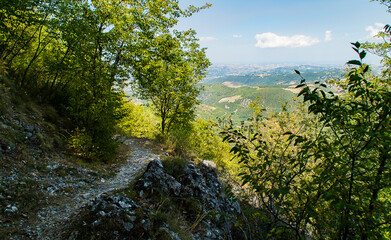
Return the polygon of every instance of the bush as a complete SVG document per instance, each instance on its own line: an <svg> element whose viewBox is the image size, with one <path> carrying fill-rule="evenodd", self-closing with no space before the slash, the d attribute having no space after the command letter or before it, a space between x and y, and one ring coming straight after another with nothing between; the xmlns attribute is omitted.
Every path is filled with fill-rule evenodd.
<svg viewBox="0 0 391 240"><path fill-rule="evenodd" d="M202 119L198 119L190 124L190 125L178 127L171 132L166 142L166 145L173 150L174 155L184 158L189 158L193 160L199 159L200 160L210 160L215 162L220 167L224 168L231 164L230 161L232 156L229 151L230 151L229 144L223 142L218 133L218 125L213 121L209 121Z"/></svg>
<svg viewBox="0 0 391 240"><path fill-rule="evenodd" d="M118 124L117 126L124 134L136 137L154 138L158 133L157 124L158 126L159 121L157 116L155 116L153 109L144 105L139 104L132 100L128 101L123 98L123 103L121 108L118 111L124 116Z"/></svg>
<svg viewBox="0 0 391 240"><path fill-rule="evenodd" d="M73 130L68 140L68 144L72 151L77 155L81 157L86 159L90 159L94 158L94 154L92 138L87 134L85 129L81 129L77 128Z"/></svg>

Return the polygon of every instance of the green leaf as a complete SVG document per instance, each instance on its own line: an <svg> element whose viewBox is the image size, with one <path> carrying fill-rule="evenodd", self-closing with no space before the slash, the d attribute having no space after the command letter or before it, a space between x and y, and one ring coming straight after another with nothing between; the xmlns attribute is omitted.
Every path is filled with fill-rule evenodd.
<svg viewBox="0 0 391 240"><path fill-rule="evenodd" d="M321 94L322 94L323 98L326 98L325 92L322 90L320 90Z"/></svg>
<svg viewBox="0 0 391 240"><path fill-rule="evenodd" d="M367 65L364 70L363 72L365 73L368 72L369 68L369 65Z"/></svg>
<svg viewBox="0 0 391 240"><path fill-rule="evenodd" d="M355 60L350 60L352 61L348 61L347 64L354 65L362 66L362 65L361 61Z"/></svg>
<svg viewBox="0 0 391 240"><path fill-rule="evenodd" d="M307 88L303 88L298 95L298 97L299 97L304 94L307 93L308 93L308 86Z"/></svg>
<svg viewBox="0 0 391 240"><path fill-rule="evenodd" d="M359 56L360 54L360 59L364 59L367 53L364 51L360 52Z"/></svg>
<svg viewBox="0 0 391 240"><path fill-rule="evenodd" d="M353 45L358 48L360 48L361 44L357 41L356 43L350 43Z"/></svg>
<svg viewBox="0 0 391 240"><path fill-rule="evenodd" d="M298 70L294 70L296 74L301 75L301 74Z"/></svg>

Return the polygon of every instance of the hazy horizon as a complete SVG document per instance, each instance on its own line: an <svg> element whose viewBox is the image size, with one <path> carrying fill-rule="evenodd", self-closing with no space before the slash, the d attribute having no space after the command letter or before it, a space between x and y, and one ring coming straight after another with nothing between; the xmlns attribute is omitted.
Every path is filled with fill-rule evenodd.
<svg viewBox="0 0 391 240"><path fill-rule="evenodd" d="M344 65L347 61L358 58L351 48L350 42L375 41L374 35L384 27L389 21L390 16L386 7L376 1L372 2L368 0L282 0L277 1L259 0L213 0L209 1L181 0L181 5L186 6L191 4L199 6L207 2L213 4L210 8L203 10L188 18L180 19L176 29L183 30L194 29L197 33L201 46L207 48L207 55L213 64L296 64L306 65L311 64L326 64ZM369 53L364 62L371 64L378 64L381 59Z"/></svg>

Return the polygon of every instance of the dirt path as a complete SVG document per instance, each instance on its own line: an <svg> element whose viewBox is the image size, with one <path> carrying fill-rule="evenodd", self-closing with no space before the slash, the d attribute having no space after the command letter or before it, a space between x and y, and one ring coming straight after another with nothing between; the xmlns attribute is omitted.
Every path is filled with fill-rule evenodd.
<svg viewBox="0 0 391 240"><path fill-rule="evenodd" d="M59 229L64 221L68 220L72 215L76 214L81 207L101 194L124 188L138 176L141 174L151 160L161 157L155 153L152 153L152 144L149 140L143 139L130 139L123 142L131 148L131 151L127 154L126 163L119 168L115 176L110 179L106 179L98 177L91 182L86 184L85 180L80 180L73 183L73 187L79 188L75 193L67 196L63 196L60 201L52 203L40 211L38 214L40 221L31 231L36 239L55 239Z"/></svg>

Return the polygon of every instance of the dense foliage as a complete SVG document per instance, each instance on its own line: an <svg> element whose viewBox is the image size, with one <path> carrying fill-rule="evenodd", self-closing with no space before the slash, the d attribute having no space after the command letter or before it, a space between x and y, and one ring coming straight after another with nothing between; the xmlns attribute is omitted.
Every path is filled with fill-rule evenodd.
<svg viewBox="0 0 391 240"><path fill-rule="evenodd" d="M53 103L65 115L70 118L74 126L69 139L70 145L78 155L91 159L109 159L115 148L112 138L119 115L117 109L121 107L122 97L118 88L126 80L131 79L132 67L138 66L136 56L142 56L144 52L155 48L155 39L165 38L176 39L181 33L173 34L169 31L177 22L180 17L187 17L201 9L192 6L184 10L180 8L177 0L148 0L144 1L124 0L5 0L0 2L0 68L2 72L8 71L8 77L14 81L14 86L45 102ZM157 49L154 54L164 53L164 49ZM195 45L189 52L198 50ZM176 46L179 48L188 46Z"/></svg>
<svg viewBox="0 0 391 240"><path fill-rule="evenodd" d="M175 31L171 34L166 33L152 39L150 44L152 47L134 55L133 75L137 88L137 92L141 98L151 101L155 108L158 115L161 119L160 129L162 136L167 136L174 127L179 127L189 124L195 117L195 107L198 102L197 97L200 91L200 87L196 86L198 82L203 79L210 64L205 54L205 49L200 49L194 31L190 30L185 32L181 32Z"/></svg>
<svg viewBox="0 0 391 240"><path fill-rule="evenodd" d="M118 128L127 136L142 137L146 137L152 139L158 134L158 130L159 118L155 114L155 112L153 108L144 105L140 103L133 100L124 100L122 107L118 110L122 113L119 113L124 116L118 124Z"/></svg>
<svg viewBox="0 0 391 240"><path fill-rule="evenodd" d="M283 122L279 116L276 121L282 131L266 131L261 126L265 123L256 119L246 129L235 129L230 126L224 131L225 139L234 145L232 151L237 154L245 168L241 174L244 184L248 184L257 193L262 205L277 221L282 222L285 227L295 231L297 237L311 236L316 238L349 239L361 237L381 238L390 228L389 192L391 188L390 181L390 125L391 113L389 79L371 76L368 65L361 63L367 52L360 50L360 43L354 43L354 49L359 54L360 60L349 61L348 64L355 67L349 69L345 81L338 84L346 94L336 95L331 92L325 93L326 85L321 83L315 88L310 88L303 79L298 88L302 88L300 94L308 105L309 118L295 121L298 125L288 121Z"/></svg>

